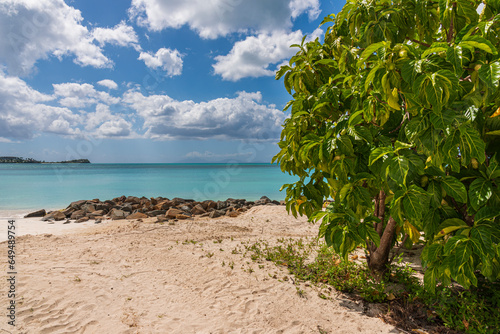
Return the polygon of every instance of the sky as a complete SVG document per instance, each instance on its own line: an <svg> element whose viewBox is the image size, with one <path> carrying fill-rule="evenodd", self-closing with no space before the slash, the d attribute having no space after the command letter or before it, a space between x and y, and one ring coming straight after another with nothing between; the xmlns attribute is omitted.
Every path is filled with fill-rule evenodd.
<svg viewBox="0 0 500 334"><path fill-rule="evenodd" d="M323 18L332 13L338 13L345 3L340 1L297 0L140 0L0 0L0 156L15 156L48 161L87 159L96 163L164 163L269 162L278 151L277 143L286 114L281 110L291 98L281 82L274 79L276 70L298 51L289 45L300 42L304 34L310 40L323 37L325 27L319 27Z"/></svg>

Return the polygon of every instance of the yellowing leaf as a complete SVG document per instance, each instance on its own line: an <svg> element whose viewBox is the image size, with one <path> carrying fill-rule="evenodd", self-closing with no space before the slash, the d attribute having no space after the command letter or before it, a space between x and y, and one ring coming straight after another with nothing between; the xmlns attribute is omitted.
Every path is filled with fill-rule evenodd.
<svg viewBox="0 0 500 334"><path fill-rule="evenodd" d="M389 94L388 95L388 105L392 108L398 110L400 110L400 106L398 103L399 99L398 92L397 88L393 88L392 92Z"/></svg>
<svg viewBox="0 0 500 334"><path fill-rule="evenodd" d="M500 107L489 117L493 118L499 116L500 116Z"/></svg>

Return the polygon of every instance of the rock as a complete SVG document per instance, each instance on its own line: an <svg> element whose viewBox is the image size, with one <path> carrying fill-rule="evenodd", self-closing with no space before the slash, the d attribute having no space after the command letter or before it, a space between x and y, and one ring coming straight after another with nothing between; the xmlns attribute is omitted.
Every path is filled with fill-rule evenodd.
<svg viewBox="0 0 500 334"><path fill-rule="evenodd" d="M275 200L273 200L270 202L276 205L280 205L280 202Z"/></svg>
<svg viewBox="0 0 500 334"><path fill-rule="evenodd" d="M125 211L117 209L113 209L110 214L110 218L113 220L118 220L125 219L127 215L126 215Z"/></svg>
<svg viewBox="0 0 500 334"><path fill-rule="evenodd" d="M264 205L270 203L271 201L268 197L264 196L262 196L259 200L255 201L254 205Z"/></svg>
<svg viewBox="0 0 500 334"><path fill-rule="evenodd" d="M206 213L206 211L201 204L199 204L195 205L191 210L191 213L197 215Z"/></svg>
<svg viewBox="0 0 500 334"><path fill-rule="evenodd" d="M134 210L132 206L133 205L129 203L125 203L123 204L118 206L117 209L125 211L132 212Z"/></svg>
<svg viewBox="0 0 500 334"><path fill-rule="evenodd" d="M102 220L101 219L97 219L95 222L95 224L98 224L102 222Z"/></svg>
<svg viewBox="0 0 500 334"><path fill-rule="evenodd" d="M143 213L137 212L132 214L131 214L126 218L127 220L140 219L148 218L149 216Z"/></svg>
<svg viewBox="0 0 500 334"><path fill-rule="evenodd" d="M47 213L46 213L45 209L43 209L33 212L30 213L24 216L24 218L40 217L44 217Z"/></svg>
<svg viewBox="0 0 500 334"><path fill-rule="evenodd" d="M126 197L124 196L120 196L122 197L118 197L111 200L115 203L123 203L126 199Z"/></svg>
<svg viewBox="0 0 500 334"><path fill-rule="evenodd" d="M201 203L204 209L207 211L211 209L216 209L217 207L217 203L214 201L210 200L206 200Z"/></svg>
<svg viewBox="0 0 500 334"><path fill-rule="evenodd" d="M54 220L58 221L65 220L66 218L66 216L63 212L59 211L55 211L52 216L53 216Z"/></svg>
<svg viewBox="0 0 500 334"><path fill-rule="evenodd" d="M232 217L236 217L240 214L236 211L227 211L226 214L226 216Z"/></svg>
<svg viewBox="0 0 500 334"><path fill-rule="evenodd" d="M97 210L93 212L88 214L87 216L90 218L94 218L96 217L103 216L107 213L103 210Z"/></svg>
<svg viewBox="0 0 500 334"><path fill-rule="evenodd" d="M165 216L168 218L176 218L176 216L182 214L186 214L183 211L175 208L171 208L166 212Z"/></svg>
<svg viewBox="0 0 500 334"><path fill-rule="evenodd" d="M192 207L189 205L184 205L180 207L180 209L186 212L190 212Z"/></svg>
<svg viewBox="0 0 500 334"><path fill-rule="evenodd" d="M208 212L203 214L199 217L209 217L211 213L212 212Z"/></svg>
<svg viewBox="0 0 500 334"><path fill-rule="evenodd" d="M81 210L78 210L74 212L71 215L71 219L77 220L85 216L86 215L85 211Z"/></svg>
<svg viewBox="0 0 500 334"><path fill-rule="evenodd" d="M156 218L157 219L156 223L160 223L168 220L167 219L164 215L157 215Z"/></svg>
<svg viewBox="0 0 500 334"><path fill-rule="evenodd" d="M68 218L63 224L69 224L71 222Z"/></svg>
<svg viewBox="0 0 500 334"><path fill-rule="evenodd" d="M90 219L87 217L83 217L79 219L76 221L76 223L80 223L88 221Z"/></svg>
<svg viewBox="0 0 500 334"><path fill-rule="evenodd" d="M73 202L69 205L68 209L70 207L76 210L79 210L81 206L87 202L86 200L81 200Z"/></svg>
<svg viewBox="0 0 500 334"><path fill-rule="evenodd" d="M124 202L127 203L139 204L141 201L142 200L137 197L133 196L128 196L125 200Z"/></svg>
<svg viewBox="0 0 500 334"><path fill-rule="evenodd" d="M228 205L226 201L218 201L217 204L217 210L220 210L227 207Z"/></svg>
<svg viewBox="0 0 500 334"><path fill-rule="evenodd" d="M217 218L222 216L225 215L225 212L221 210L215 210L211 212L210 211L209 217L212 218Z"/></svg>
<svg viewBox="0 0 500 334"><path fill-rule="evenodd" d="M94 205L95 204L85 204L81 206L81 210L82 210L86 213L91 213L95 211L96 211L96 209Z"/></svg>
<svg viewBox="0 0 500 334"><path fill-rule="evenodd" d="M282 200L279 202L281 206L282 204L283 206L286 205L286 201L285 200Z"/></svg>
<svg viewBox="0 0 500 334"><path fill-rule="evenodd" d="M175 219L184 220L182 219L187 219L191 218L191 216L184 214L179 214L177 215L176 215Z"/></svg>
<svg viewBox="0 0 500 334"><path fill-rule="evenodd" d="M66 216L66 217L70 217L73 212L77 211L77 210L71 207L68 208L62 211Z"/></svg>
<svg viewBox="0 0 500 334"><path fill-rule="evenodd" d="M55 220L58 221L66 219L66 217L63 212L59 211L52 211L43 217L42 220L43 221Z"/></svg>
<svg viewBox="0 0 500 334"><path fill-rule="evenodd" d="M147 212L147 215L151 217L159 216L160 215L164 215L166 214L166 210L155 210Z"/></svg>

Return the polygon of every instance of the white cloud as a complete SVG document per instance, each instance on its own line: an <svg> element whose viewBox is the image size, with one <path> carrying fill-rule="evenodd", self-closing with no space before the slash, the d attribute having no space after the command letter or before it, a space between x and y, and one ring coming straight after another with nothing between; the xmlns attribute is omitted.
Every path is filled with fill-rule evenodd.
<svg viewBox="0 0 500 334"><path fill-rule="evenodd" d="M122 137L137 136L137 134L132 131L132 123L124 119L124 116L119 114L112 114L108 105L101 104L97 104L95 112L86 113L85 118L85 129L95 136L100 138L105 137Z"/></svg>
<svg viewBox="0 0 500 334"><path fill-rule="evenodd" d="M100 86L107 87L109 89L117 89L118 87L117 83L115 81L108 79L103 79L105 80L98 81L97 84L102 85Z"/></svg>
<svg viewBox="0 0 500 334"><path fill-rule="evenodd" d="M117 25L113 28L95 28L92 33L94 39L99 42L101 46L108 44L116 45L126 47L131 46L139 52L141 48L139 45L138 37L136 33L132 27L127 25L123 20Z"/></svg>
<svg viewBox="0 0 500 334"><path fill-rule="evenodd" d="M177 101L166 95L157 95L145 96L135 90L130 90L123 95L123 101L131 106L144 120L144 127L146 137L165 140L178 138L203 139L211 138L220 139L243 139L266 140L277 140L281 131L281 125L285 118L284 114L272 105L265 105L261 103L262 97L260 92L254 93L239 92L236 98L220 98L206 102L195 103L193 100Z"/></svg>
<svg viewBox="0 0 500 334"><path fill-rule="evenodd" d="M71 109L52 106L45 104L53 101L54 97L49 95L43 94L30 87L22 80L16 77L9 76L0 71L0 109L0 137L5 140L16 139L28 139L32 138L40 132L48 132L57 133L65 135L74 135L78 133L77 125L82 121L81 116L72 113Z"/></svg>
<svg viewBox="0 0 500 334"><path fill-rule="evenodd" d="M93 85L85 83L84 84L72 83L63 83L61 84L53 84L55 95L60 98L59 103L63 106L73 108L82 108L101 102L109 105L119 103L121 99L111 96L109 93L96 90Z"/></svg>
<svg viewBox="0 0 500 334"><path fill-rule="evenodd" d="M139 25L144 26L151 30L158 31L168 28L179 28L184 25L188 25L191 29L195 31L203 38L215 38L235 32L262 31L272 31L278 29L290 29L292 25L291 18L295 18L306 12L310 18L316 18L320 12L319 0L256 0L252 1L240 0L154 0L132 0L132 5L129 11L131 18L135 19Z"/></svg>
<svg viewBox="0 0 500 334"><path fill-rule="evenodd" d="M295 18L299 16L303 13L307 12L310 20L315 20L319 16L321 12L320 7L319 0L292 0L289 5L292 12L292 17Z"/></svg>
<svg viewBox="0 0 500 334"><path fill-rule="evenodd" d="M123 119L117 119L115 120L111 120L104 123L98 128L96 132L97 136L102 137L127 137L132 134L131 124Z"/></svg>
<svg viewBox="0 0 500 334"><path fill-rule="evenodd" d="M174 76L182 74L183 61L181 56L178 50L173 50L165 48L161 48L154 54L147 52L141 52L138 59L143 60L147 67L154 69L160 68L167 73L168 76Z"/></svg>
<svg viewBox="0 0 500 334"><path fill-rule="evenodd" d="M227 80L236 81L245 77L274 76L276 66L270 68L273 64L276 65L284 60L293 56L297 51L297 49L289 48L291 44L300 43L303 36L302 30L292 32L288 33L285 31L275 31L271 33L262 33L257 36L250 36L243 40L235 43L229 54L215 57L216 62L213 66L215 74L221 75L223 79ZM322 29L316 29L307 40L313 40L322 34Z"/></svg>
<svg viewBox="0 0 500 334"><path fill-rule="evenodd" d="M0 46L0 63L5 63L10 74L19 74L24 75L29 73L39 59L45 59L52 55L61 58L69 55L74 57L74 62L82 66L91 66L99 68L112 67L113 62L103 55L101 48L93 43L93 37L86 27L82 25L83 18L80 11L67 5L63 0L3 0L0 4Z"/></svg>

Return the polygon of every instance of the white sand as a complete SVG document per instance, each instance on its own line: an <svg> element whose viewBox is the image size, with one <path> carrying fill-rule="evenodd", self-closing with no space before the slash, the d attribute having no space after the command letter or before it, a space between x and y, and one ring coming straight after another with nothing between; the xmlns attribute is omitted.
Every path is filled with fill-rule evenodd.
<svg viewBox="0 0 500 334"><path fill-rule="evenodd" d="M286 269L281 269L269 262L259 264L231 251L244 248L244 244L262 239L273 242L282 237L316 237L318 226L309 224L304 218L296 220L287 214L283 207L263 206L254 208L237 218L201 219L175 222L175 225L117 221L95 226L91 223L63 225L59 222L53 225L38 221L20 221L20 233L29 231L33 234L43 231L50 234L21 236L17 240L17 326L14 331L7 323L7 317L0 318L0 329L15 333L246 333L400 333L396 329L377 318L371 318L363 314L363 307L333 291L327 300L320 298L318 287L299 285L305 293L301 298ZM0 293L0 305L4 310L8 302L6 293ZM1 279L0 291L8 291L7 281ZM7 273L7 264L3 260L2 272ZM5 241L0 247L7 248ZM270 278L275 274L279 279Z"/></svg>

